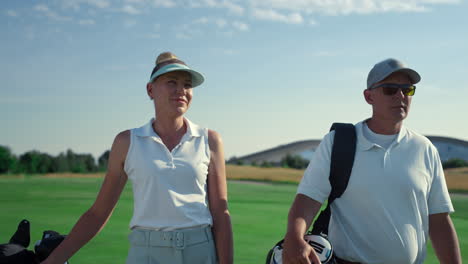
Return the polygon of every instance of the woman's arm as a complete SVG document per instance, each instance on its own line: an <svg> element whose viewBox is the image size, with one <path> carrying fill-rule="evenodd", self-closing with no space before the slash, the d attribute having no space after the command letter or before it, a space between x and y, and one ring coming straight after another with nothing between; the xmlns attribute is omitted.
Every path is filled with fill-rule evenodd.
<svg viewBox="0 0 468 264"><path fill-rule="evenodd" d="M208 194L210 211L213 218L213 231L219 263L222 264L233 264L233 239L231 222L227 199L227 189L223 144L220 136L216 131L209 130L208 134L209 138L209 144L211 155L208 173Z"/></svg>
<svg viewBox="0 0 468 264"><path fill-rule="evenodd" d="M127 176L123 168L130 141L130 131L124 131L117 135L112 146L109 158L108 170L100 190L94 203L80 218L65 239L42 264L62 264L67 260L98 233L102 229L109 218L118 200L127 180Z"/></svg>

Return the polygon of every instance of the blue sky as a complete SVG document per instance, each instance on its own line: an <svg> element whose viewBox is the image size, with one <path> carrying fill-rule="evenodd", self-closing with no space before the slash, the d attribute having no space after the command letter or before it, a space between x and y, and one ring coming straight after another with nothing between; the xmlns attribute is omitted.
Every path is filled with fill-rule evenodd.
<svg viewBox="0 0 468 264"><path fill-rule="evenodd" d="M196 123L216 130L223 136L226 158L242 155L298 140L322 138L333 121L358 122L370 116L371 108L365 102L362 95L368 72L376 62L391 57L399 58L421 74L422 80L419 84L406 125L423 134L445 136L468 140L468 79L468 2L459 0L243 0L76 0L28 1L0 0L0 123L0 145L8 145L16 155L34 149L55 155L69 148L80 153L92 153L96 158L111 146L114 136L120 131L142 125L154 115L153 107L145 92L145 86L157 55L164 51L171 51L206 76L206 83L194 89L194 98L187 117Z"/></svg>

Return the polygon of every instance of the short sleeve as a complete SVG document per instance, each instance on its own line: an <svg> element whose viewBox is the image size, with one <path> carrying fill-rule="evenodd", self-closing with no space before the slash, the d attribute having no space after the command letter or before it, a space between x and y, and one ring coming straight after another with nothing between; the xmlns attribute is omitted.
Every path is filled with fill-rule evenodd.
<svg viewBox="0 0 468 264"><path fill-rule="evenodd" d="M432 172L433 173L432 182L429 192L428 199L428 204L429 214L446 213L450 213L454 212L454 210L450 197L446 183L445 177L440 157L435 147L431 145L430 149L433 163Z"/></svg>
<svg viewBox="0 0 468 264"><path fill-rule="evenodd" d="M297 193L305 195L323 204L328 197L331 191L331 185L329 181L330 165L330 159L334 136L335 132L331 130L322 140L316 150L307 168L304 173L303 177L298 187Z"/></svg>

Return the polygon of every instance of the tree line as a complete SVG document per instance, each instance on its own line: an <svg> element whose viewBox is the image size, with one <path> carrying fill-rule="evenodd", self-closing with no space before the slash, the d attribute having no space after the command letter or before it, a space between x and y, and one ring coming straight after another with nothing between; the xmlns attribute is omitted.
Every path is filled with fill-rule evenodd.
<svg viewBox="0 0 468 264"><path fill-rule="evenodd" d="M281 162L272 162L266 161L264 160L260 162L256 162L254 161L250 163L246 163L244 160L234 157L230 158L227 162L228 164L243 165L248 165L267 168L274 167L290 168L297 169L304 169L308 166L309 162L309 160L303 158L299 155L292 155L288 153L279 161Z"/></svg>
<svg viewBox="0 0 468 264"><path fill-rule="evenodd" d="M11 151L9 147L0 145L0 174L10 173L15 174L21 173L32 174L57 173L71 172L74 173L88 173L104 171L106 170L109 156L109 151L106 151L98 158L97 163L91 154L81 154L75 153L70 149L55 156L40 152L35 150L26 152L18 156L14 155Z"/></svg>
<svg viewBox="0 0 468 264"><path fill-rule="evenodd" d="M81 154L75 153L70 149L55 156L40 152L35 150L26 152L16 157L11 151L9 147L0 145L0 174L10 173L15 174L22 173L33 174L56 173L72 172L73 173L89 173L106 171L110 152L108 149L98 158L97 163L91 154ZM249 164L246 164L243 160L233 157L227 162L231 164L247 165L262 167L279 167L299 169L304 169L308 166L309 160L305 159L298 155L293 155L287 154L279 163L275 163L264 161L258 163L254 162ZM444 169L462 167L468 167L468 161L461 159L454 158L443 162Z"/></svg>
<svg viewBox="0 0 468 264"><path fill-rule="evenodd" d="M274 167L278 167L298 169L306 169L309 163L309 160L303 158L299 155L294 155L288 154L282 158L280 162L275 163L266 161L246 163L244 160L233 157L228 161L229 164L242 165L247 165L259 167L267 167L265 168ZM468 161L458 158L453 158L442 162L443 168L445 169L465 167L468 167Z"/></svg>

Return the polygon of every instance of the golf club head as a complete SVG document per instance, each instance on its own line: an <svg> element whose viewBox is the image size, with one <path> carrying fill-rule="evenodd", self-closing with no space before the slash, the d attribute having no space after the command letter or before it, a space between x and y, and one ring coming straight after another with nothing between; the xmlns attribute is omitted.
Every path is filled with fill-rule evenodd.
<svg viewBox="0 0 468 264"><path fill-rule="evenodd" d="M35 251L38 259L41 261L45 260L61 242L65 239L66 235L60 235L58 232L49 230L43 232L43 236L41 240L37 241L35 245ZM68 264L68 261L64 263Z"/></svg>
<svg viewBox="0 0 468 264"><path fill-rule="evenodd" d="M316 254L319 258L322 264L337 264L333 254L333 248L331 244L325 236L319 235L305 234L304 239L314 250ZM267 264L282 264L282 256L283 246L282 248L283 243L278 243L269 253L267 257Z"/></svg>

